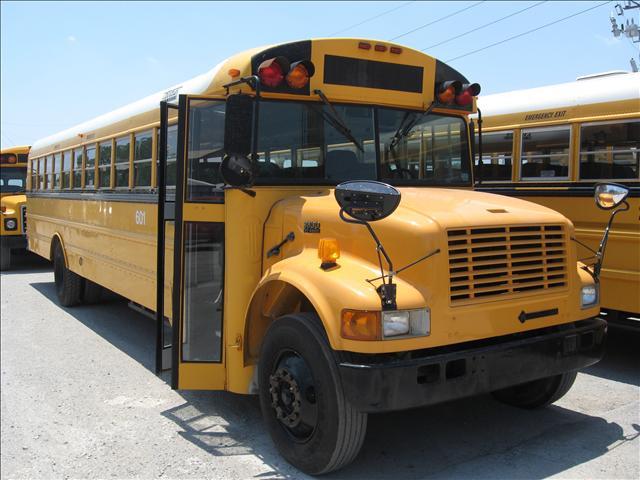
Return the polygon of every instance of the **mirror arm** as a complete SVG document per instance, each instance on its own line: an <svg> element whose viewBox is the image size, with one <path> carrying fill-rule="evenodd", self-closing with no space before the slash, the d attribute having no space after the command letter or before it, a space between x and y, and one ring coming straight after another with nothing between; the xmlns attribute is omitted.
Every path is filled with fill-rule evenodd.
<svg viewBox="0 0 640 480"><path fill-rule="evenodd" d="M619 212L627 211L631 208L625 199L622 203L623 207L617 209L613 211L611 215L605 230L603 237L601 241L597 252L596 253L596 262L593 271L594 277L597 281L599 278L604 259L605 252L609 234L612 223L615 217Z"/></svg>
<svg viewBox="0 0 640 480"><path fill-rule="evenodd" d="M376 251L378 256L381 273L382 284L375 289L381 300L382 305L382 310L393 310L397 309L396 296L396 286L393 282L393 277L395 273L393 270L393 264L391 260L375 232L368 222L355 219L347 218L343 209L341 207L339 214L341 219L347 223L362 225L366 226L376 244ZM384 257L388 264L388 269L389 273L385 274L382 263L380 253ZM384 281L388 276L388 282ZM366 280L370 283L372 281Z"/></svg>

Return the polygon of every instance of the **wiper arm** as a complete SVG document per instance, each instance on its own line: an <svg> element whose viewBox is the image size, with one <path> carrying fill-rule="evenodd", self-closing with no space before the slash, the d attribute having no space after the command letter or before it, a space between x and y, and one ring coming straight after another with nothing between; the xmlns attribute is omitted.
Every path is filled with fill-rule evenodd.
<svg viewBox="0 0 640 480"><path fill-rule="evenodd" d="M394 149L397 145L400 140L408 135L417 122L432 111L434 104L432 103L426 111L421 114L414 116L412 120L405 125L404 124L408 116L409 112L404 116L398 129L393 136L389 146L390 149Z"/></svg>
<svg viewBox="0 0 640 480"><path fill-rule="evenodd" d="M324 104L329 107L333 115L327 118L334 127L340 133L344 136L351 142L356 145L359 150L364 153L364 150L340 116L334 106L330 102L324 93L320 89L314 90L314 94L316 94L320 97Z"/></svg>

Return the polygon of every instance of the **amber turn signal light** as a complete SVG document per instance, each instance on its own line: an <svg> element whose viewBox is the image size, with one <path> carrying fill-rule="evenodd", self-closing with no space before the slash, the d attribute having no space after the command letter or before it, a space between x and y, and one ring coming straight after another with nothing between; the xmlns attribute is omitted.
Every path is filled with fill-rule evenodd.
<svg viewBox="0 0 640 480"><path fill-rule="evenodd" d="M341 334L342 338L354 340L365 340L369 341L381 339L380 312L372 311L365 311L346 309L342 311L341 320Z"/></svg>

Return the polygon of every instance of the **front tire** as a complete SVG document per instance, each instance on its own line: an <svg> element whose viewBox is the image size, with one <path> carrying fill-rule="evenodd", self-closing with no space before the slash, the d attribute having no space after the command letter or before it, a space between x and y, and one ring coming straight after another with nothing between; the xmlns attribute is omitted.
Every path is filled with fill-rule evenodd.
<svg viewBox="0 0 640 480"><path fill-rule="evenodd" d="M11 249L7 247L1 247L0 252L0 271L2 271L9 270L11 265Z"/></svg>
<svg viewBox="0 0 640 480"><path fill-rule="evenodd" d="M68 269L66 265L63 252L60 243L56 243L54 253L54 276L57 296L61 305L67 307L75 306L81 302L81 298L83 287L82 277Z"/></svg>
<svg viewBox="0 0 640 480"><path fill-rule="evenodd" d="M315 314L294 314L282 317L273 322L267 331L261 350L258 371L260 401L262 414L268 430L280 454L290 463L307 474L318 475L342 468L351 462L357 455L362 445L366 431L367 414L355 410L344 396L337 365L340 354L331 349L320 321Z"/></svg>
<svg viewBox="0 0 640 480"><path fill-rule="evenodd" d="M533 409L547 406L555 402L565 395L571 388L577 376L577 372L573 371L558 375L537 380L495 391L491 393L498 401L513 406L526 409Z"/></svg>

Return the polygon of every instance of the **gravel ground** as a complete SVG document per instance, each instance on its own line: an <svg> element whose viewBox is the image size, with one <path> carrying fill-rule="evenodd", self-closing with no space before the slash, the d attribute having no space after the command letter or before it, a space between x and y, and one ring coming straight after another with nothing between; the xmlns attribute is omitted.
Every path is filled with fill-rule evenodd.
<svg viewBox="0 0 640 480"><path fill-rule="evenodd" d="M14 271L1 274L1 478L296 478L305 477L278 456L262 424L257 399L221 392L172 391L164 380L153 375L154 322L128 308L124 300L116 298L100 305L64 309L56 303L52 273L47 263L25 256ZM594 478L640 478L640 334L611 331L605 360L580 374L572 390L554 406L540 411L524 411L498 404L487 395L423 409L370 417L368 433L361 454L350 467L324 478Z"/></svg>

